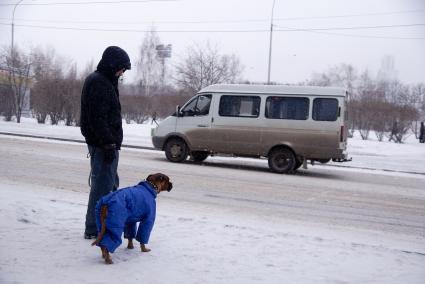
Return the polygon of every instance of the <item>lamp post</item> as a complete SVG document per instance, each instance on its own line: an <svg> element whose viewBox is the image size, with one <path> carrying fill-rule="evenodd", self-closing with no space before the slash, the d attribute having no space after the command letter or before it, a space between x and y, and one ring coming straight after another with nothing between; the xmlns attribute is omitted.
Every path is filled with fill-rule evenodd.
<svg viewBox="0 0 425 284"><path fill-rule="evenodd" d="M12 36L11 41L11 54L13 59L14 45L14 21L15 13L17 6L24 0L21 0L17 2L17 5L16 3L13 10L12 19L12 29L11 38Z"/></svg>
<svg viewBox="0 0 425 284"><path fill-rule="evenodd" d="M161 60L162 70L161 74L162 82L163 87L165 83L165 58L170 58L171 56L172 50L172 46L171 44L163 45L165 44L160 44L156 46L157 55Z"/></svg>
<svg viewBox="0 0 425 284"><path fill-rule="evenodd" d="M267 84L270 84L270 80L271 66L271 62L272 46L272 42L273 24L273 17L275 2L275 0L273 0L272 9L271 19L270 32L269 52L268 65L268 75Z"/></svg>

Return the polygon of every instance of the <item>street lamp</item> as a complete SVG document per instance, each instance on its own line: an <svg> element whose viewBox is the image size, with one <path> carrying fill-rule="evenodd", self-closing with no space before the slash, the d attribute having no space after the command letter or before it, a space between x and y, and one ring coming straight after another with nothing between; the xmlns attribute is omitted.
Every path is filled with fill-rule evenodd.
<svg viewBox="0 0 425 284"><path fill-rule="evenodd" d="M160 44L156 46L157 56L161 59L162 69L162 75L161 73L162 81L162 85L164 85L165 79L165 58L170 58L171 56L172 50L172 46L171 44L163 45L165 44Z"/></svg>
<svg viewBox="0 0 425 284"><path fill-rule="evenodd" d="M270 32L270 37L269 50L268 67L268 75L267 84L270 84L270 80L271 64L272 45L272 41L273 25L273 17L275 2L275 0L273 0L272 9L271 19Z"/></svg>
<svg viewBox="0 0 425 284"><path fill-rule="evenodd" d="M16 3L13 10L12 19L12 32L11 36L12 36L11 42L11 46L12 56L13 58L14 44L14 23L15 11L17 7L23 0L21 0L17 2L17 5Z"/></svg>

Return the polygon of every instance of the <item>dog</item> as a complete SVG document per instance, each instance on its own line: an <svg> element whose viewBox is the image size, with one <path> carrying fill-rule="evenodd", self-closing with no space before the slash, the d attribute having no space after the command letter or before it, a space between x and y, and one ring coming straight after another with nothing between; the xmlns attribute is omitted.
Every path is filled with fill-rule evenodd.
<svg viewBox="0 0 425 284"><path fill-rule="evenodd" d="M163 191L171 191L173 186L168 176L161 173L156 173L148 176L145 180L134 186L120 189L101 198L97 203L95 211L98 234L97 238L92 244L92 246L96 245L100 247L103 259L107 265L113 263L110 253L114 252L116 248L120 246L122 242L121 237L124 231L124 237L128 239L127 249L134 249L133 241L134 237L140 244L141 252L149 252L150 250L146 246L149 240L150 234L154 224L156 212L156 196ZM140 223L136 233L136 227L138 222Z"/></svg>

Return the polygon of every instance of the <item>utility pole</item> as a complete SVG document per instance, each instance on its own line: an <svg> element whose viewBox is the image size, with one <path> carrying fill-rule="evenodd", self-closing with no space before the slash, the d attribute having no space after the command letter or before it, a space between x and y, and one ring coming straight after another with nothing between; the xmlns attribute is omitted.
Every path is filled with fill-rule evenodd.
<svg viewBox="0 0 425 284"><path fill-rule="evenodd" d="M267 84L270 84L270 79L271 67L271 63L272 47L272 43L273 25L273 17L275 2L275 0L273 0L272 9L271 19L270 32L269 52L268 65L268 75Z"/></svg>

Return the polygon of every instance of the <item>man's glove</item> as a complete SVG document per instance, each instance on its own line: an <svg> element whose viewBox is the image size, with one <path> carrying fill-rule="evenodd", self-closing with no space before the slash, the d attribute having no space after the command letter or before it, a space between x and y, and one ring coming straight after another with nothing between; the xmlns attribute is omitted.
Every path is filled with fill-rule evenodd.
<svg viewBox="0 0 425 284"><path fill-rule="evenodd" d="M106 144L102 147L104 154L104 159L105 163L110 164L113 162L116 157L116 145L114 144Z"/></svg>

